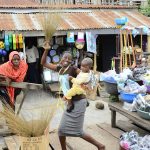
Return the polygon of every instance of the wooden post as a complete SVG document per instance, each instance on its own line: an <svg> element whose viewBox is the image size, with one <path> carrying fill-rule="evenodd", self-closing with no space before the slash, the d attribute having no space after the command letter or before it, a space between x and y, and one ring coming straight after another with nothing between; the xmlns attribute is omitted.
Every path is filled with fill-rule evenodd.
<svg viewBox="0 0 150 150"><path fill-rule="evenodd" d="M25 45L25 38L23 36L23 49L24 57L25 63L27 60L26 61L26 56Z"/></svg>
<svg viewBox="0 0 150 150"><path fill-rule="evenodd" d="M97 57L95 53L94 55L94 66L93 69L95 73L97 69Z"/></svg>
<svg viewBox="0 0 150 150"><path fill-rule="evenodd" d="M122 72L122 60L123 62L122 57L123 59L122 50L123 52L122 47L123 47L122 42L123 42L122 39L122 31L120 29L120 72Z"/></svg>
<svg viewBox="0 0 150 150"><path fill-rule="evenodd" d="M129 62L130 68L132 64L131 63L131 55L129 47L130 46L129 37L128 30L127 33L127 41L128 47L127 45L129 56Z"/></svg>
<svg viewBox="0 0 150 150"><path fill-rule="evenodd" d="M142 48L143 48L142 45L143 41L142 32L142 28L141 31L141 51L143 51Z"/></svg>
<svg viewBox="0 0 150 150"><path fill-rule="evenodd" d="M111 111L111 127L114 128L116 127L116 111L112 110Z"/></svg>
<svg viewBox="0 0 150 150"><path fill-rule="evenodd" d="M132 50L133 57L134 63L136 66L136 62L135 53L133 47L133 41L132 36L132 32L130 30L130 37Z"/></svg>

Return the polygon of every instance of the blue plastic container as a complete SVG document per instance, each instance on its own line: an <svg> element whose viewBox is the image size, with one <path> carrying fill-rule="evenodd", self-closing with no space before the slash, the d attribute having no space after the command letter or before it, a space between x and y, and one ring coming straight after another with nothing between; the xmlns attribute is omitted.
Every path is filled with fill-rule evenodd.
<svg viewBox="0 0 150 150"><path fill-rule="evenodd" d="M118 25L125 25L128 20L126 17L121 17L123 18L117 18L115 19L115 23Z"/></svg>
<svg viewBox="0 0 150 150"><path fill-rule="evenodd" d="M132 103L134 98L137 98L135 97L139 94L134 94L121 92L120 95L120 99L123 101L130 103ZM140 94L144 96L146 94Z"/></svg>

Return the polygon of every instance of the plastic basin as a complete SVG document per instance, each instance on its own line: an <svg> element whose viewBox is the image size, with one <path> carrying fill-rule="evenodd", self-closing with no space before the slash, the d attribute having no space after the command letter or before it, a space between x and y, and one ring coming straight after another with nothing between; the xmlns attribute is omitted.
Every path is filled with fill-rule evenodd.
<svg viewBox="0 0 150 150"><path fill-rule="evenodd" d="M130 103L132 103L134 98L139 94L126 93L122 92L120 94L120 99L123 101ZM141 94L144 96L146 94Z"/></svg>
<svg viewBox="0 0 150 150"><path fill-rule="evenodd" d="M139 109L137 109L137 112L140 117L147 120L150 120L150 112L146 112Z"/></svg>

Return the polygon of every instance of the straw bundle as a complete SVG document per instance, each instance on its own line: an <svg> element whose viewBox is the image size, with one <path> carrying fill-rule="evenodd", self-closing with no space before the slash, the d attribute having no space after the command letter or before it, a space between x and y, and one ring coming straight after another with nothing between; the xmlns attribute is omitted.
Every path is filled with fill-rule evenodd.
<svg viewBox="0 0 150 150"><path fill-rule="evenodd" d="M56 31L56 30L59 25L61 21L61 17L60 14L56 13L46 13L44 14L43 14L41 18L41 23L43 28L44 34L45 32L45 37L46 41L47 41L51 40L53 36Z"/></svg>
<svg viewBox="0 0 150 150"><path fill-rule="evenodd" d="M31 109L26 110L25 116L22 115L20 116L15 115L15 113L13 109L7 104L3 104L3 109L0 113L0 116L5 118L6 120L6 124L12 132L12 133L16 134L20 136L29 137L35 137L43 135L45 131L49 125L51 120L54 115L54 113L56 109L56 103L54 104L48 104L48 103L43 105L43 101L41 106L40 104L39 106L41 107L37 108ZM32 112L32 116L31 114ZM36 117L35 115L36 113Z"/></svg>

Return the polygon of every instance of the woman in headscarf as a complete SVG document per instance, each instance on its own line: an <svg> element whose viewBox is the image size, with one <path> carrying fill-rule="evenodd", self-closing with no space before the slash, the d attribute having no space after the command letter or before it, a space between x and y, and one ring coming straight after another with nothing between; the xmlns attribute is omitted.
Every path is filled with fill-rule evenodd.
<svg viewBox="0 0 150 150"><path fill-rule="evenodd" d="M20 59L20 56L18 52L16 51L12 51L9 55L9 61L1 65L0 66L0 75L4 77L6 81L8 81L10 84L12 81L17 82L22 82L24 80L28 67L25 61ZM6 88L9 98L9 101L8 99L4 99L14 108L14 103L15 89L13 87L9 86L7 87Z"/></svg>

